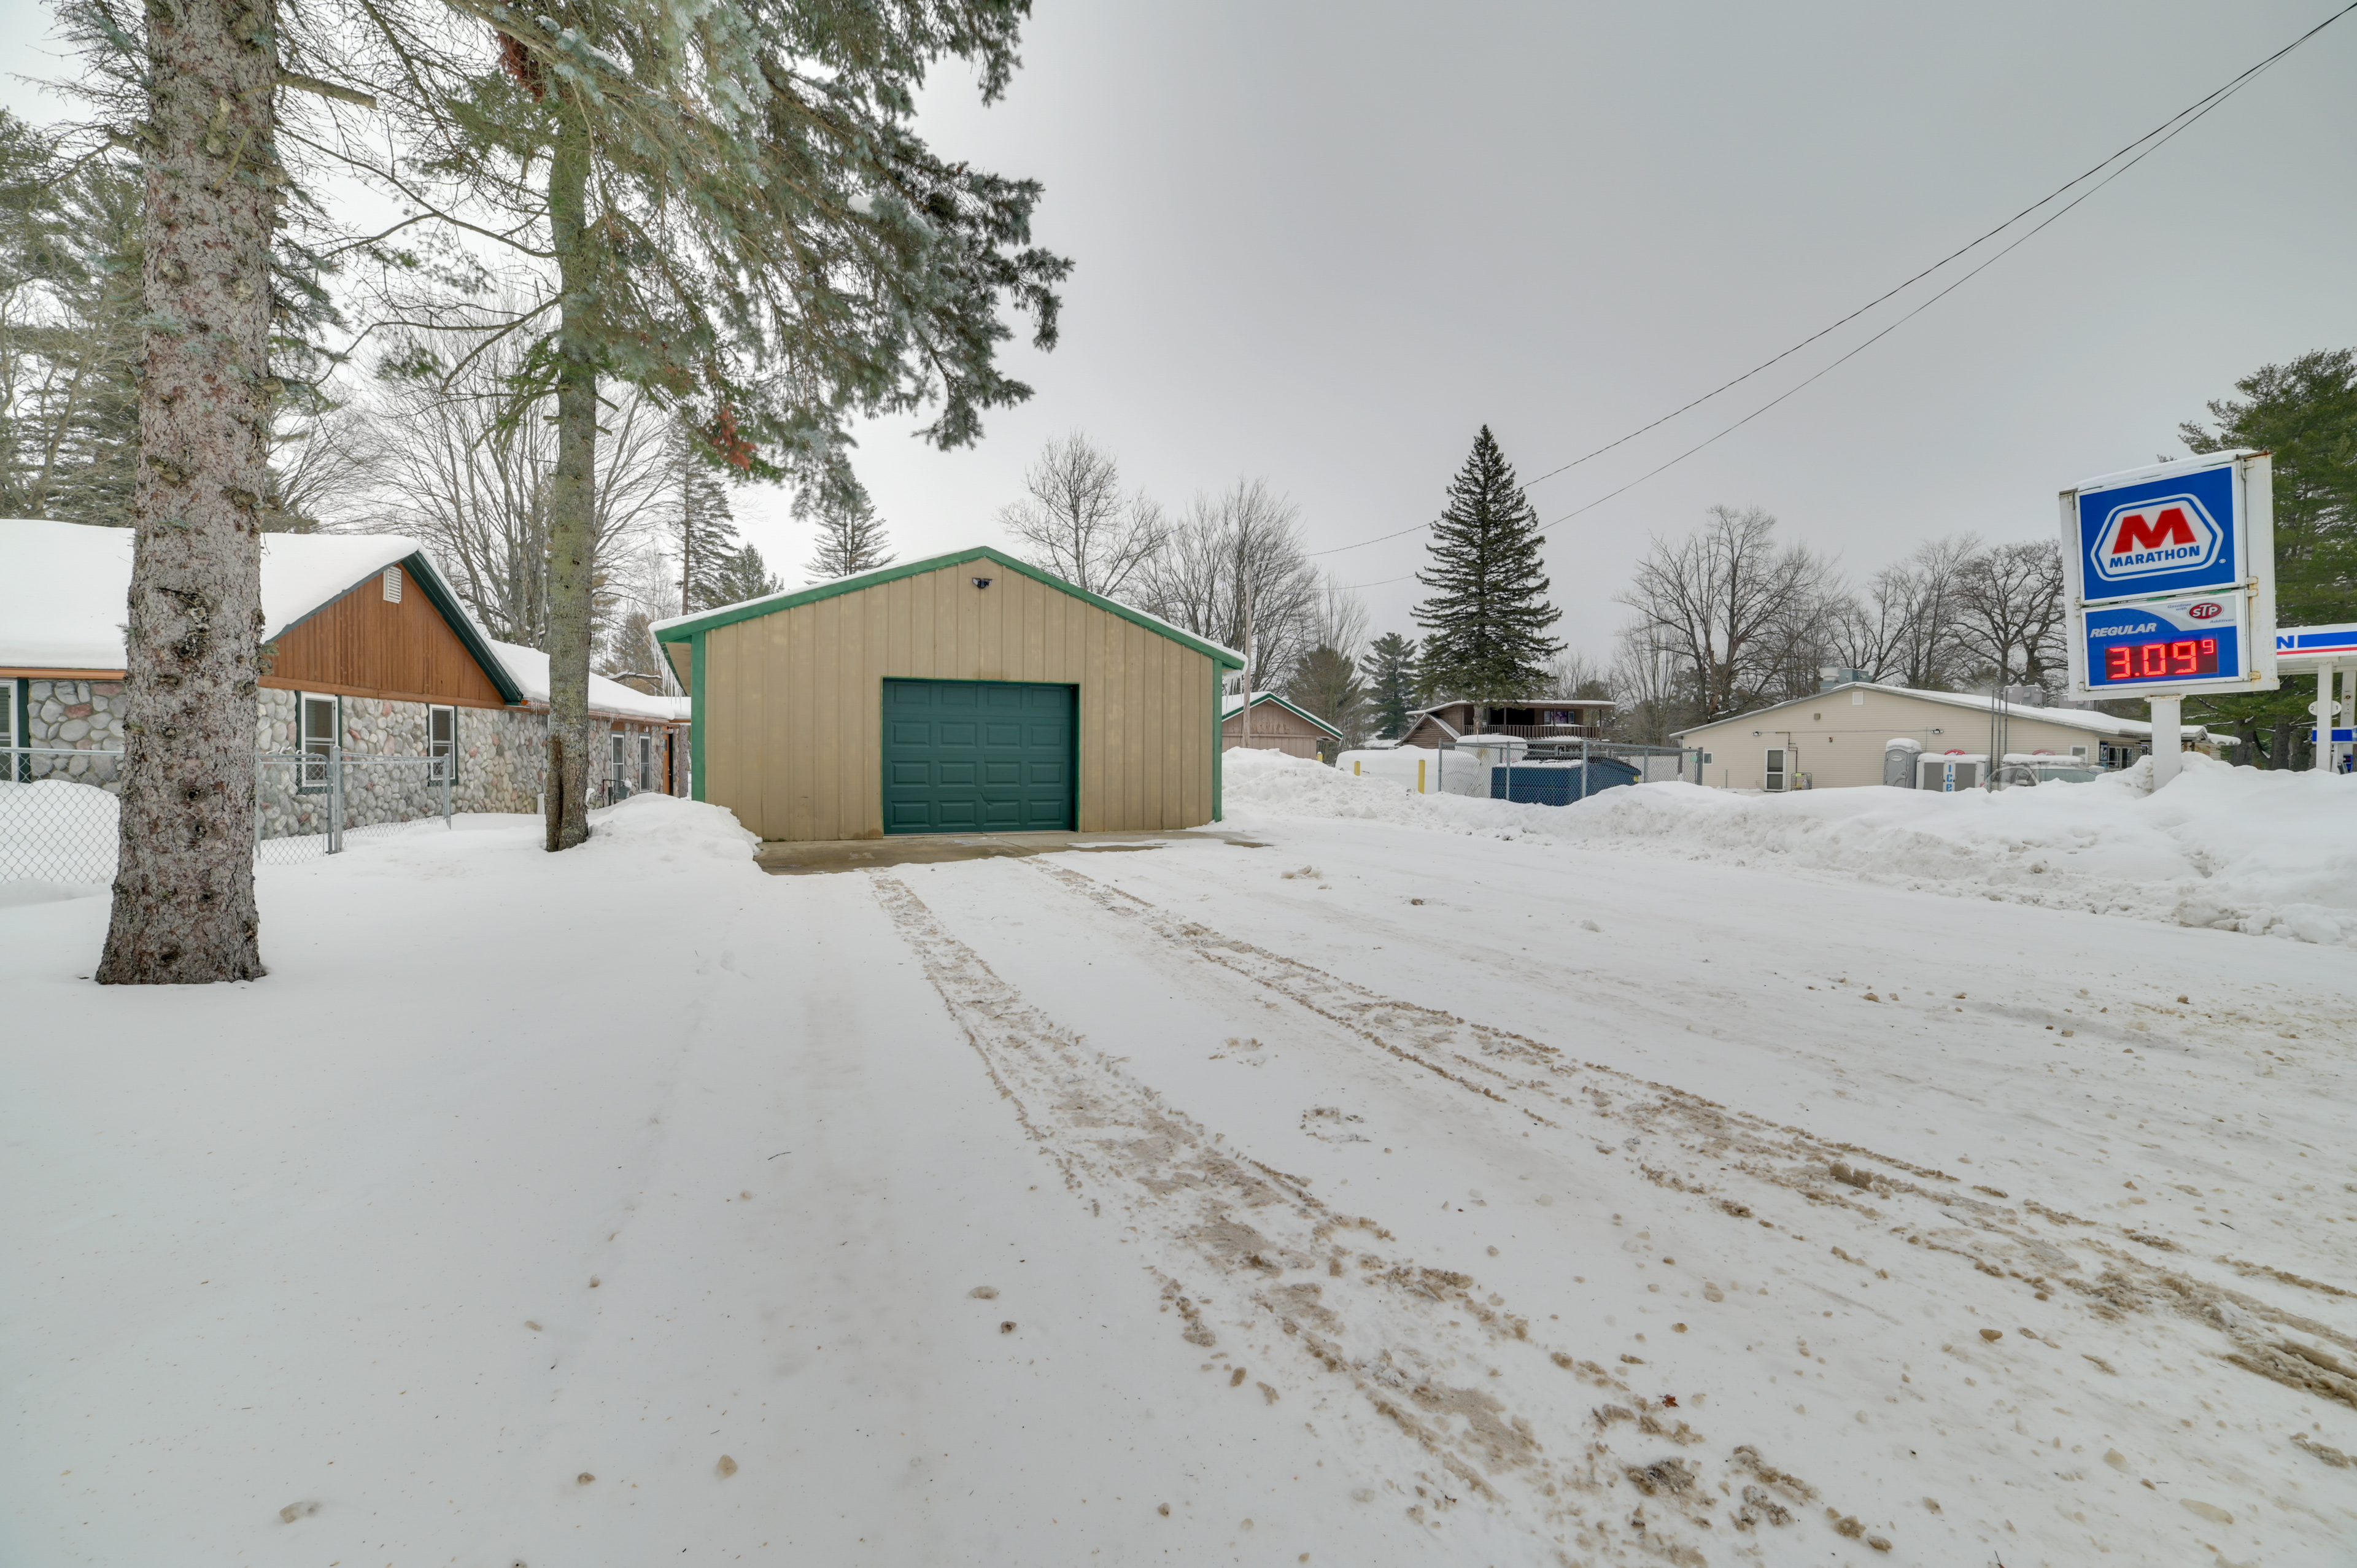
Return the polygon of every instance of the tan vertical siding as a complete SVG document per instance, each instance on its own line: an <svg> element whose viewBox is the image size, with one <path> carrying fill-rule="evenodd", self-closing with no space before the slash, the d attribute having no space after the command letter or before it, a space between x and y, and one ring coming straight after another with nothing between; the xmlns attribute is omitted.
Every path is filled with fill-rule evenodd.
<svg viewBox="0 0 2357 1568"><path fill-rule="evenodd" d="M1198 825L1211 818L1212 682L1210 658L1126 619L987 561L950 566L714 628L705 634L705 799L727 807L764 839L823 840L881 836L881 682L891 678L1031 682L1077 686L1078 825L1085 831L1167 829ZM974 589L971 577L992 576L989 590Z"/></svg>
<svg viewBox="0 0 2357 1568"><path fill-rule="evenodd" d="M1977 755L1988 748L1988 713L1871 688L1823 693L1823 700L1736 718L1686 732L1682 744L1712 752L1704 780L1713 787L1756 790L1764 788L1766 754L1769 747L1789 746L1794 753L1792 770L1808 776L1813 789L1878 786L1882 782L1885 742L1891 737L1912 737L1930 756L1951 750ZM2089 759L2099 758L2101 745L2124 739L2031 717L2039 710L2018 707L2010 714L2006 746L2009 755L2047 751L2067 757L2074 746L2085 746Z"/></svg>

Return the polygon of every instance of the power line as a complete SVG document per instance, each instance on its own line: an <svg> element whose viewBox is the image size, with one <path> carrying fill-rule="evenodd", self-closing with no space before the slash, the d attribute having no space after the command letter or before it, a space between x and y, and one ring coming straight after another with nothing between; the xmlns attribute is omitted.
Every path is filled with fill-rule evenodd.
<svg viewBox="0 0 2357 1568"><path fill-rule="evenodd" d="M2136 166L2225 100L2222 95L2069 203L2040 221L2023 234L1878 331L1790 389L1699 443L1620 487L1551 521L1550 527L1582 514L1642 483L1756 419L1865 350L1963 285ZM2289 51L2287 48L2237 81L2247 78ZM2357 0L2308 35L2349 11L2357 9Z"/></svg>
<svg viewBox="0 0 2357 1568"><path fill-rule="evenodd" d="M1630 433L1526 482L1525 489L1579 466L1636 438L1749 380L1851 322L1975 249L2141 146L2144 151L1957 282L1965 281L2085 199L2234 94L2255 78L2357 7L2353 0L2294 40L2083 172L1942 259L1835 321L1731 380ZM1807 380L1731 426L1627 485L1555 521L1563 521L1632 488L1748 423L1889 332L1889 327ZM1339 553L1415 533L1431 526L1427 521L1383 536L1309 554ZM1953 284L1925 303L1926 306L1958 286ZM1900 321L1921 313L1921 305Z"/></svg>

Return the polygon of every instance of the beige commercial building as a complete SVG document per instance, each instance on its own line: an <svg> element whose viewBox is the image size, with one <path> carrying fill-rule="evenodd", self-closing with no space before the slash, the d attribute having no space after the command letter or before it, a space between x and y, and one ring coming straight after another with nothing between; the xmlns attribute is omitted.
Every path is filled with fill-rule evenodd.
<svg viewBox="0 0 2357 1568"><path fill-rule="evenodd" d="M657 624L655 636L692 696L694 798L723 805L765 841L834 841L915 833L1175 829L1200 825L1220 815L1221 682L1241 656L988 548L977 547Z"/></svg>
<svg viewBox="0 0 2357 1568"><path fill-rule="evenodd" d="M1885 748L1894 737L1915 741L1928 758L1949 753L1985 757L1991 747L1993 699L1986 695L1923 691L1868 682L1846 683L1679 733L1678 744L1704 750L1703 781L1713 787L1751 790L1879 785L1885 782ZM2126 766L2147 748L2150 725L2088 710L2006 704L2006 708L2002 753L2080 759L2084 767L2098 770ZM2188 728L2188 742L2204 739L2203 730Z"/></svg>

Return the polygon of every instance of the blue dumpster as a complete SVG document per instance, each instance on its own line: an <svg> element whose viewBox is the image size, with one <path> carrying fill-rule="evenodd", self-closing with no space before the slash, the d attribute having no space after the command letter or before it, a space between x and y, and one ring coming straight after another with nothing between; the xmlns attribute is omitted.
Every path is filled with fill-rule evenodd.
<svg viewBox="0 0 2357 1568"><path fill-rule="evenodd" d="M1637 784L1640 779L1639 768L1620 759L1598 757L1577 762L1497 767L1491 770L1491 798L1520 803L1567 805L1606 789Z"/></svg>

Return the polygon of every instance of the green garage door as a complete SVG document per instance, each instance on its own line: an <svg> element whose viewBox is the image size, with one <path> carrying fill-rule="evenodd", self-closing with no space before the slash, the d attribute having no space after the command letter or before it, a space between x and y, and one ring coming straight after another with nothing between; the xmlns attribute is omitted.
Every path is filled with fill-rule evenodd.
<svg viewBox="0 0 2357 1568"><path fill-rule="evenodd" d="M884 817L887 833L1001 832L1061 830L1075 826L1074 690L1071 685L887 680L883 682Z"/></svg>

